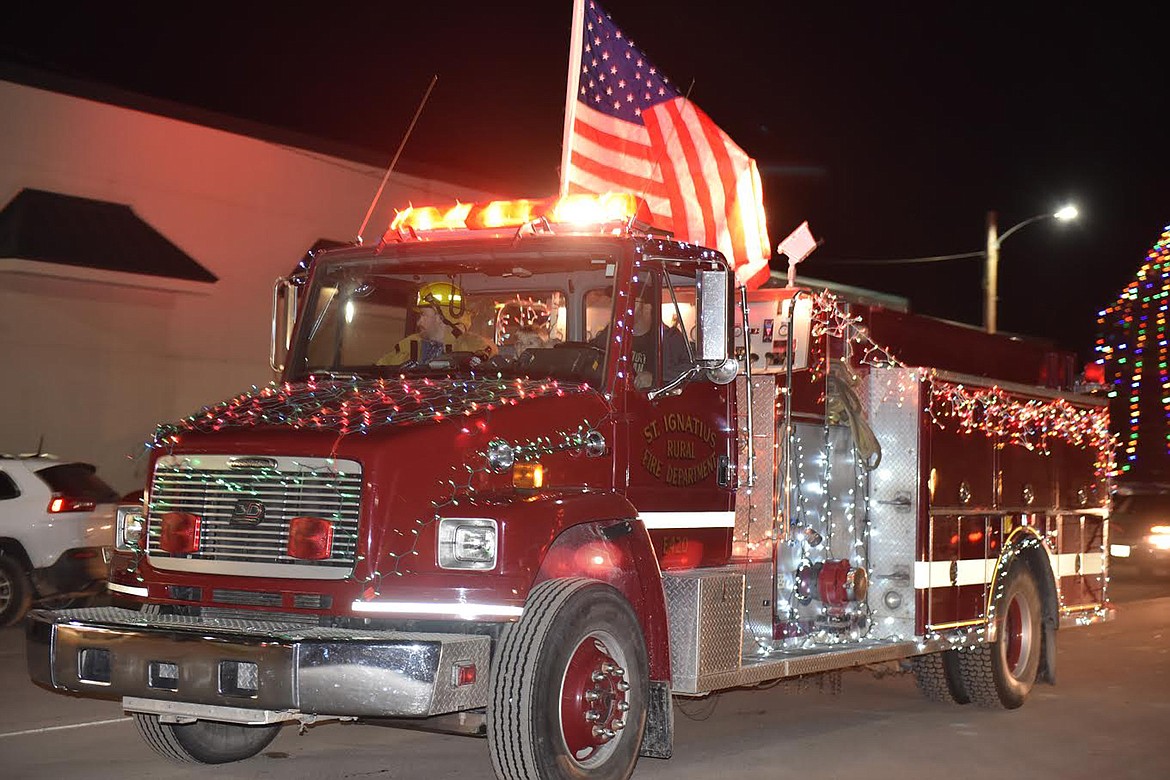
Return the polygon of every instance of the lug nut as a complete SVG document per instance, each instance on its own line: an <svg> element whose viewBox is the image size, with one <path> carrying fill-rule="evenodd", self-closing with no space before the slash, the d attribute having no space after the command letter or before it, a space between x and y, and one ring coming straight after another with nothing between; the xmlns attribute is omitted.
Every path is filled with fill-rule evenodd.
<svg viewBox="0 0 1170 780"><path fill-rule="evenodd" d="M630 708L629 702L623 700L617 703L617 707L619 711L623 712L627 712Z"/></svg>
<svg viewBox="0 0 1170 780"><path fill-rule="evenodd" d="M591 679L595 682L600 682L604 681L607 677L606 673L602 671L594 671L591 676Z"/></svg>
<svg viewBox="0 0 1170 780"><path fill-rule="evenodd" d="M623 719L617 719L612 722L613 729L616 731L624 728L626 724Z"/></svg>
<svg viewBox="0 0 1170 780"><path fill-rule="evenodd" d="M589 722L596 722L601 720L601 714L595 711L590 710L585 715L585 719Z"/></svg>
<svg viewBox="0 0 1170 780"><path fill-rule="evenodd" d="M628 683L623 680L617 683L617 687L619 691L624 692L629 691L630 687L629 683Z"/></svg>
<svg viewBox="0 0 1170 780"><path fill-rule="evenodd" d="M599 691L595 689L593 689L585 692L584 696L585 700L590 702L594 702L600 699L601 695Z"/></svg>
<svg viewBox="0 0 1170 780"><path fill-rule="evenodd" d="M615 736L615 732L611 729L599 726L593 726L592 733L595 738L607 741L611 739Z"/></svg>
<svg viewBox="0 0 1170 780"><path fill-rule="evenodd" d="M614 677L624 677L625 673L624 669L616 665L612 665L609 671L610 675Z"/></svg>

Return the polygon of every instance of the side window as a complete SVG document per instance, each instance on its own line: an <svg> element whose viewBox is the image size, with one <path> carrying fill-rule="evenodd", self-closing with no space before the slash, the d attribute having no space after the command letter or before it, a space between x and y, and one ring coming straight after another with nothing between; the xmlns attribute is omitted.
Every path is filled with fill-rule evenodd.
<svg viewBox="0 0 1170 780"><path fill-rule="evenodd" d="M5 472L0 469L0 500L6 500L15 498L20 495L20 490L10 476Z"/></svg>

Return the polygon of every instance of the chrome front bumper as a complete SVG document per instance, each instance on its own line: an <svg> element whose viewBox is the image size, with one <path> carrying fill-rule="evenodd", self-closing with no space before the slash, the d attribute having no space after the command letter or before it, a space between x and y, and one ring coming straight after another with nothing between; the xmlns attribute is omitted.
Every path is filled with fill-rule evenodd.
<svg viewBox="0 0 1170 780"><path fill-rule="evenodd" d="M163 702L173 703L175 712L244 710L264 712L291 718L300 714L348 717L425 717L486 706L489 678L490 638L482 635L412 633L307 627L289 623L147 614L113 607L30 612L27 625L27 660L31 679L44 687L92 697L159 701L158 712L168 711ZM475 665L474 681L460 685L460 670Z"/></svg>

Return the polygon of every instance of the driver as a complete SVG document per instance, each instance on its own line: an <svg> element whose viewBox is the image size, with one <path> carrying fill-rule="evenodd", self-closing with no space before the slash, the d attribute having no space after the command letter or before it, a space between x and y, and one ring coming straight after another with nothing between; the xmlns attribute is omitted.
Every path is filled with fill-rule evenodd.
<svg viewBox="0 0 1170 780"><path fill-rule="evenodd" d="M445 354L453 352L475 353L486 359L496 350L491 341L470 332L471 316L459 288L447 282L430 282L419 288L413 309L418 312L417 325L418 332L405 337L377 361L377 365L396 366L410 362L424 365Z"/></svg>
<svg viewBox="0 0 1170 780"><path fill-rule="evenodd" d="M655 322L656 294L651 285L647 284L635 289L633 335L630 353L635 389L649 389L654 383L660 346L662 362L663 383L668 383L685 372L691 365L691 358L685 337L679 328ZM608 325L589 342L603 350L610 339L610 329Z"/></svg>

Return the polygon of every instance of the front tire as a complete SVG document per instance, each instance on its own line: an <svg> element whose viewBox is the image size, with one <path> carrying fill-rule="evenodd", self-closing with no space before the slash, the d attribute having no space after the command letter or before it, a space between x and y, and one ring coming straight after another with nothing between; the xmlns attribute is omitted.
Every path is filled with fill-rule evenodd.
<svg viewBox="0 0 1170 780"><path fill-rule="evenodd" d="M520 621L506 628L497 649L492 670L492 697L487 713L487 734L493 767L500 780L562 780L573 779L624 780L634 772L645 727L648 689L648 667L642 631L633 609L620 593L604 583L581 578L548 580L532 590Z"/></svg>
<svg viewBox="0 0 1170 780"><path fill-rule="evenodd" d="M0 628L17 624L25 615L31 605L33 586L19 560L9 555L0 553Z"/></svg>
<svg viewBox="0 0 1170 780"><path fill-rule="evenodd" d="M1012 709L1020 707L1028 696L1037 678L1042 650L1042 604L1036 583L1026 566L1017 565L1008 572L996 609L997 640L992 644L958 650L959 666L964 689L974 702L984 707Z"/></svg>
<svg viewBox="0 0 1170 780"><path fill-rule="evenodd" d="M162 723L157 715L134 713L135 723L141 737L158 754L172 761L181 763L218 764L243 760L256 755L274 740L280 729L280 724L268 725L246 725L200 720L184 724Z"/></svg>

